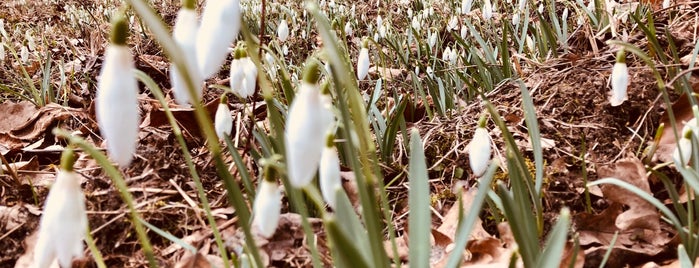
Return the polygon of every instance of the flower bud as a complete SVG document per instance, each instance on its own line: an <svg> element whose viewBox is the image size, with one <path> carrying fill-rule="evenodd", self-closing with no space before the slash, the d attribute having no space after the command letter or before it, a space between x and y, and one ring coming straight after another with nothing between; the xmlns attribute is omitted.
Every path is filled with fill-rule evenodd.
<svg viewBox="0 0 699 268"><path fill-rule="evenodd" d="M368 41L365 39L362 45L357 63L357 76L359 80L361 80L365 79L368 73L370 63L368 47Z"/></svg>
<svg viewBox="0 0 699 268"><path fill-rule="evenodd" d="M233 124L233 123L229 107L228 106L228 97L224 94L221 98L217 110L215 114L215 130L217 135L220 139L224 139L224 135L230 136Z"/></svg>
<svg viewBox="0 0 699 268"><path fill-rule="evenodd" d="M289 35L289 29L287 21L284 19L282 19L277 29L277 34L280 41L282 42L286 41Z"/></svg>
<svg viewBox="0 0 699 268"><path fill-rule="evenodd" d="M61 168L58 173L45 202L43 213L41 217L37 242L34 249L34 267L43 268L48 268L57 257L60 267L71 267L73 257L83 257L83 241L87 228L87 220L84 195L80 186L80 178L73 170L73 164L75 160L72 149L66 149L63 154Z"/></svg>
<svg viewBox="0 0 699 268"><path fill-rule="evenodd" d="M208 0L204 9L200 28L197 34L197 59L200 72L203 78L207 78L217 73L223 63L228 55L230 45L238 35L240 29L241 21L240 3L239 0Z"/></svg>
<svg viewBox="0 0 699 268"><path fill-rule="evenodd" d="M179 105L183 105L192 104L202 97L202 87L203 79L201 76L197 61L196 41L198 26L198 22L196 10L188 8L183 8L179 10L173 31L173 39L180 47L183 53L188 73L194 85L197 98L195 101L191 99L187 84L182 74L174 64L171 64L170 71L170 76L173 88L175 99Z"/></svg>
<svg viewBox="0 0 699 268"><path fill-rule="evenodd" d="M126 44L126 39L128 35L128 27L125 20L122 16L116 16L113 25L111 43L106 50L104 60L98 81L98 87L96 97L96 114L100 131L106 141L109 155L116 163L123 167L128 166L136 149L139 126L138 89L137 82L133 74L134 66L133 58Z"/></svg>
<svg viewBox="0 0 699 268"><path fill-rule="evenodd" d="M254 201L253 208L253 226L256 226L261 235L268 238L273 235L278 225L281 208L281 195L280 190L276 182L269 180L266 178L260 181L259 189Z"/></svg>
<svg viewBox="0 0 699 268"><path fill-rule="evenodd" d="M491 156L491 143L488 131L485 127L485 116L482 116L474 133L473 140L468 144L469 160L470 166L472 171L475 176L479 177L484 174Z"/></svg>
<svg viewBox="0 0 699 268"><path fill-rule="evenodd" d="M318 62L310 61L306 68L303 81L288 111L286 122L285 138L286 144L286 161L289 180L294 187L306 187L315 174L318 167L326 135L334 120L329 96L321 94L318 84L319 74Z"/></svg>
<svg viewBox="0 0 699 268"><path fill-rule="evenodd" d="M627 66L625 62L625 52L622 50L620 50L617 55L616 62L613 67L611 77L611 82L612 90L610 100L611 106L618 106L628 99L627 90L629 82L629 75Z"/></svg>
<svg viewBox="0 0 699 268"><path fill-rule="evenodd" d="M684 166L689 164L692 154L692 144L691 137L693 132L691 127L684 126L682 133L682 136L678 142L672 156L675 164L679 166Z"/></svg>
<svg viewBox="0 0 699 268"><path fill-rule="evenodd" d="M327 143L322 153L320 162L319 181L321 192L328 205L332 208L336 208L336 195L338 190L342 188L340 174L339 158L336 150L333 144L333 135L329 135Z"/></svg>

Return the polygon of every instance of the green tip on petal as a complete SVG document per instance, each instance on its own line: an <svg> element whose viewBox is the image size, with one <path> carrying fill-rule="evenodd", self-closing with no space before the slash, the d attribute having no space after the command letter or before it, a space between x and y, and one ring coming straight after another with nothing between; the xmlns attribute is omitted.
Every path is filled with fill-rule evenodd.
<svg viewBox="0 0 699 268"><path fill-rule="evenodd" d="M331 148L334 146L335 135L332 133L328 133L328 135L326 137L326 147Z"/></svg>
<svg viewBox="0 0 699 268"><path fill-rule="evenodd" d="M486 114L483 114L479 119L478 123L478 127L483 128L485 128L487 120Z"/></svg>
<svg viewBox="0 0 699 268"><path fill-rule="evenodd" d="M362 42L362 48L368 48L369 43L369 39L368 38L364 38Z"/></svg>
<svg viewBox="0 0 699 268"><path fill-rule="evenodd" d="M115 45L126 45L129 34L129 30L128 23L126 20L126 18L122 12L118 12L113 15L111 23L112 25L112 29L110 39L111 43Z"/></svg>
<svg viewBox="0 0 699 268"><path fill-rule="evenodd" d="M187 9L194 10L196 9L196 1L194 0L182 0L182 7Z"/></svg>
<svg viewBox="0 0 699 268"><path fill-rule="evenodd" d="M277 172L274 166L272 165L268 165L264 167L264 180L268 182L276 183Z"/></svg>
<svg viewBox="0 0 699 268"><path fill-rule="evenodd" d="M625 51L622 49L618 51L616 57L616 62L619 63L626 63L626 60Z"/></svg>
<svg viewBox="0 0 699 268"><path fill-rule="evenodd" d="M73 167L76 160L74 152L74 150L69 146L62 152L61 161L61 169L65 171L73 171Z"/></svg>
<svg viewBox="0 0 699 268"><path fill-rule="evenodd" d="M220 99L220 103L223 104L227 104L228 102L228 98L226 94L225 93L223 94L222 95Z"/></svg>
<svg viewBox="0 0 699 268"><path fill-rule="evenodd" d="M331 25L333 29L340 29L340 25L338 20L336 17L334 20L333 18L332 24L333 25Z"/></svg>
<svg viewBox="0 0 699 268"><path fill-rule="evenodd" d="M311 84L315 84L319 81L320 77L320 71L319 62L316 60L311 60L307 61L306 66L304 70L304 74L303 79L306 82Z"/></svg>
<svg viewBox="0 0 699 268"><path fill-rule="evenodd" d="M693 135L693 130L691 128L687 128L687 129L683 134L683 138L690 139L691 139L692 133Z"/></svg>

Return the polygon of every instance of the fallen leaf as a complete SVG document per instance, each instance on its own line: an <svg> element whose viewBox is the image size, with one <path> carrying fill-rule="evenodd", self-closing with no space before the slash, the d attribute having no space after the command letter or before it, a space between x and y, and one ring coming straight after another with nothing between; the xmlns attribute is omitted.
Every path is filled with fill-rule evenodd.
<svg viewBox="0 0 699 268"><path fill-rule="evenodd" d="M659 230L660 216L654 206L637 195L621 187L608 184L600 187L603 191L604 197L610 201L626 205L630 208L616 217L615 225L622 231L638 228ZM600 178L610 177L619 179L637 187L647 193L652 195L643 163L638 158L622 159L609 166L600 166L597 172Z"/></svg>
<svg viewBox="0 0 699 268"><path fill-rule="evenodd" d="M38 109L34 104L28 101L23 101L16 103L6 101L0 105L0 112L3 116L0 119L0 133L7 133L12 130L13 130L18 126L23 125L37 113Z"/></svg>
<svg viewBox="0 0 699 268"><path fill-rule="evenodd" d="M179 262L175 264L175 268L208 268L212 267L207 258L207 257L198 252L194 254L190 253L185 255Z"/></svg>

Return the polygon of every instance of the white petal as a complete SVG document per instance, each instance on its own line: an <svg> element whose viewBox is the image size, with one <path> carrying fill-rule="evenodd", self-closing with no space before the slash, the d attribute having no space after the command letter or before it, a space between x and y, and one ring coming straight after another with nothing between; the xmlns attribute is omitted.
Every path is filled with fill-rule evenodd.
<svg viewBox="0 0 699 268"><path fill-rule="evenodd" d="M100 74L96 99L96 114L101 133L105 139L110 157L122 167L128 166L136 149L140 118L137 97L138 91L137 82L133 75L134 64L129 49L125 46L110 45L105 52L105 59Z"/></svg>
<svg viewBox="0 0 699 268"><path fill-rule="evenodd" d="M690 139L682 137L677 144L677 146L673 152L672 156L674 161L676 165L679 165L679 163L683 163L682 167L688 164L692 155L692 144ZM680 160L680 153L682 157ZM681 152L680 150L681 147ZM683 160L685 161L680 161Z"/></svg>
<svg viewBox="0 0 699 268"><path fill-rule="evenodd" d="M361 48L360 53L357 64L357 76L359 80L362 80L367 76L369 68L370 61L368 53L368 48Z"/></svg>
<svg viewBox="0 0 699 268"><path fill-rule="evenodd" d="M317 85L311 85L304 81L288 111L285 134L286 144L286 153L287 169L290 182L295 187L303 187L310 183L318 167L327 132L331 126L334 117L327 104L327 96L321 96Z"/></svg>
<svg viewBox="0 0 699 268"><path fill-rule="evenodd" d="M227 104L219 103L215 116L215 130L217 135L219 139L223 139L224 135L230 135L233 126L232 117L230 111Z"/></svg>
<svg viewBox="0 0 699 268"><path fill-rule="evenodd" d="M472 0L462 0L461 11L462 14L466 14L470 12L472 7Z"/></svg>
<svg viewBox="0 0 699 268"><path fill-rule="evenodd" d="M244 73L243 90L240 95L245 98L246 98L254 94L255 89L256 85L257 73L257 68L251 58L247 57L243 59L245 63L244 68Z"/></svg>
<svg viewBox="0 0 699 268"><path fill-rule="evenodd" d="M274 233L277 227L279 219L281 207L281 194L276 183L263 180L260 184L258 192L253 205L254 212L253 219L253 226L257 226L258 229L263 237L271 237Z"/></svg>
<svg viewBox="0 0 699 268"><path fill-rule="evenodd" d="M240 5L239 0L208 0L204 9L202 17L201 26L197 36L197 59L200 72L204 78L210 77L218 71L225 60L229 53L229 47L238 35L240 29L241 19Z"/></svg>
<svg viewBox="0 0 699 268"><path fill-rule="evenodd" d="M289 29L287 21L284 19L282 19L278 27L277 32L278 37L281 42L282 42L286 41L289 35Z"/></svg>
<svg viewBox="0 0 699 268"><path fill-rule="evenodd" d="M55 181L46 199L42 217L40 221L39 236L35 247L34 264L39 268L49 267L56 257L59 263L62 267L70 267L73 257L83 257L83 241L84 235L87 230L87 221L85 207L84 195L80 187L80 178L75 172L59 171Z"/></svg>
<svg viewBox="0 0 699 268"><path fill-rule="evenodd" d="M240 59L234 59L231 61L230 72L230 86L232 91L236 94L244 98L246 98L242 96L243 86L243 81L245 78L245 63Z"/></svg>
<svg viewBox="0 0 699 268"><path fill-rule="evenodd" d="M202 93L202 89L201 85L203 81L197 63L196 39L197 35L198 25L197 15L195 11L190 9L183 8L179 11L173 32L173 38L183 51L189 75L193 80L198 98L201 99ZM175 99L179 105L184 105L194 102L191 99L184 79L176 66L172 63L170 71L170 76L173 88Z"/></svg>
<svg viewBox="0 0 699 268"><path fill-rule="evenodd" d="M491 155L491 147L490 138L487 129L479 127L475 130L474 136L468 147L469 154L470 166L474 174L479 177L483 175L488 165Z"/></svg>
<svg viewBox="0 0 699 268"><path fill-rule="evenodd" d="M628 99L627 90L629 78L628 69L626 64L617 62L614 66L612 72L611 79L612 93L610 98L610 102L612 106L618 106Z"/></svg>
<svg viewBox="0 0 699 268"><path fill-rule="evenodd" d="M334 147L325 147L322 153L319 172L319 182L322 194L325 200L330 207L335 208L336 206L336 196L337 192L341 187L340 170L338 154Z"/></svg>

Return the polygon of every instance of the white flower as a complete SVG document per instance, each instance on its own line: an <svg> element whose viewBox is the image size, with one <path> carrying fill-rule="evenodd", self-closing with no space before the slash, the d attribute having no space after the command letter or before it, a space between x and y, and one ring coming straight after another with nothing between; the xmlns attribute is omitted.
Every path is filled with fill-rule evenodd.
<svg viewBox="0 0 699 268"><path fill-rule="evenodd" d="M527 47L531 54L535 52L535 45L533 40L530 35L527 35L525 41Z"/></svg>
<svg viewBox="0 0 699 268"><path fill-rule="evenodd" d="M224 135L230 136L233 125L233 123L231 115L230 110L227 103L228 98L224 95L221 99L215 114L215 130L217 135L220 139L224 139Z"/></svg>
<svg viewBox="0 0 699 268"><path fill-rule="evenodd" d="M466 14L470 12L472 7L472 4L473 0L462 0L461 9L461 14Z"/></svg>
<svg viewBox="0 0 699 268"><path fill-rule="evenodd" d="M253 61L252 61L250 57L246 57L242 59L244 74L244 79L242 85L242 89L243 89L240 93L241 97L246 98L254 94L255 89L256 85L257 73L257 68Z"/></svg>
<svg viewBox="0 0 699 268"><path fill-rule="evenodd" d="M449 56L449 60L450 64L455 65L456 65L458 58L458 52L456 51L456 47L455 49L451 50L451 52Z"/></svg>
<svg viewBox="0 0 699 268"><path fill-rule="evenodd" d="M436 44L437 40L437 33L435 32L433 32L429 34L429 43L428 43L431 50Z"/></svg>
<svg viewBox="0 0 699 268"><path fill-rule="evenodd" d="M670 0L663 0L662 4L662 8L665 9L666 9L670 7Z"/></svg>
<svg viewBox="0 0 699 268"><path fill-rule="evenodd" d="M363 46L360 51L359 57L357 63L357 76L359 80L361 80L365 79L368 73L370 62L369 56L369 52L367 47Z"/></svg>
<svg viewBox="0 0 699 268"><path fill-rule="evenodd" d="M415 31L419 33L420 27L421 26L419 18L416 16L414 17L412 17L411 24L412 28L416 30Z"/></svg>
<svg viewBox="0 0 699 268"><path fill-rule="evenodd" d="M474 175L478 177L482 176L486 169L491 156L491 148L490 139L488 131L485 127L478 127L475 131L472 141L468 144L469 160L471 169Z"/></svg>
<svg viewBox="0 0 699 268"><path fill-rule="evenodd" d="M679 166L684 166L689 164L692 154L692 144L691 137L693 132L692 127L688 127L686 124L682 131L682 136L678 142L672 156L675 164Z"/></svg>
<svg viewBox="0 0 699 268"><path fill-rule="evenodd" d="M377 29L381 27L383 25L383 21L381 15L379 15L376 19L376 21Z"/></svg>
<svg viewBox="0 0 699 268"><path fill-rule="evenodd" d="M282 19L278 27L277 32L278 37L281 42L282 42L286 41L289 35L289 29L287 21L284 19Z"/></svg>
<svg viewBox="0 0 699 268"><path fill-rule="evenodd" d="M435 78L434 73L434 71L432 67L430 66L428 66L426 70L427 75L431 78L433 79Z"/></svg>
<svg viewBox="0 0 699 268"><path fill-rule="evenodd" d="M287 116L285 135L286 147L286 161L289 180L294 187L304 187L309 183L315 174L318 167L324 145L324 141L327 133L333 122L334 117L330 108L330 101L329 97L320 93L319 86L314 83L317 79L309 79L307 74L303 80L294 100L289 109Z"/></svg>
<svg viewBox="0 0 699 268"><path fill-rule="evenodd" d="M353 32L350 22L347 22L344 27L345 34L348 36L352 36L353 34Z"/></svg>
<svg viewBox="0 0 699 268"><path fill-rule="evenodd" d="M268 238L273 235L278 225L281 207L281 194L278 185L274 182L263 179L260 183L258 192L255 198L253 206L254 211L252 224L257 227L261 235Z"/></svg>
<svg viewBox="0 0 699 268"><path fill-rule="evenodd" d="M56 180L47 197L40 223L38 239L35 246L34 261L34 267L41 268L49 267L57 257L60 267L71 267L73 257L83 257L83 239L87 231L87 221L84 197L80 184L80 178L72 169L66 170L62 169L57 173Z"/></svg>
<svg viewBox="0 0 699 268"><path fill-rule="evenodd" d="M236 94L244 98L241 94L243 90L243 81L245 78L245 64L241 58L235 58L231 61L230 72L230 76L229 81L231 90Z"/></svg>
<svg viewBox="0 0 699 268"><path fill-rule="evenodd" d="M456 29L458 25L458 18L456 16L452 16L448 22L447 26L447 30L451 31Z"/></svg>
<svg viewBox="0 0 699 268"><path fill-rule="evenodd" d="M5 51L5 47L4 43L0 42L0 62L4 61L5 59L5 55L6 55Z"/></svg>
<svg viewBox="0 0 699 268"><path fill-rule="evenodd" d="M618 106L628 99L627 90L629 82L629 75L627 66L625 62L625 55L622 49L617 55L617 60L613 67L611 77L611 83L612 91L610 99L611 106Z"/></svg>
<svg viewBox="0 0 699 268"><path fill-rule="evenodd" d="M543 3L541 3L540 5L539 3L538 9L538 13L543 14L544 8ZM591 0L593 1L595 0Z"/></svg>
<svg viewBox="0 0 699 268"><path fill-rule="evenodd" d="M20 50L20 57L23 64L26 64L28 62L29 58L29 52L27 47L26 46L22 46Z"/></svg>
<svg viewBox="0 0 699 268"><path fill-rule="evenodd" d="M338 190L342 188L341 184L339 160L336 149L332 146L326 146L323 150L320 161L319 176L319 182L322 194L325 200L330 207L335 208L336 206L336 195Z"/></svg>
<svg viewBox="0 0 699 268"><path fill-rule="evenodd" d="M465 39L466 38L468 33L468 29L466 25L462 25L460 31L460 35L462 39Z"/></svg>
<svg viewBox="0 0 699 268"><path fill-rule="evenodd" d="M380 38L385 38L386 36L387 29L386 28L384 25L382 25L378 28L379 30L379 34Z"/></svg>
<svg viewBox="0 0 699 268"><path fill-rule="evenodd" d="M202 92L202 85L203 79L197 66L197 60L196 41L198 26L198 21L196 11L192 9L182 8L179 12L173 30L173 39L179 45L183 52L186 66L195 88L197 98L201 100ZM170 74L175 100L181 105L193 104L196 100L191 99L187 85L184 78L175 65L171 64Z"/></svg>
<svg viewBox="0 0 699 268"><path fill-rule="evenodd" d="M515 13L512 18L512 25L518 25L520 21L520 16L519 12L515 11Z"/></svg>
<svg viewBox="0 0 699 268"><path fill-rule="evenodd" d="M448 62L450 58L452 52L450 47L447 46L446 49L444 49L442 56L442 60L446 62Z"/></svg>
<svg viewBox="0 0 699 268"><path fill-rule="evenodd" d="M493 17L493 6L490 0L484 0L484 2L482 8L482 15L483 19L488 20Z"/></svg>
<svg viewBox="0 0 699 268"><path fill-rule="evenodd" d="M217 72L225 60L229 52L228 48L238 35L240 29L241 19L240 5L239 0L208 0L204 9L202 17L201 25L196 38L197 42L197 59L200 72L203 78L208 78Z"/></svg>
<svg viewBox="0 0 699 268"><path fill-rule="evenodd" d="M134 63L129 49L125 44L125 36L122 43L112 43L107 47L104 60L98 81L98 87L96 97L96 115L100 131L106 141L108 153L112 159L122 167L128 166L136 149L139 126L138 90L137 81L133 75ZM128 30L125 25L124 29Z"/></svg>

